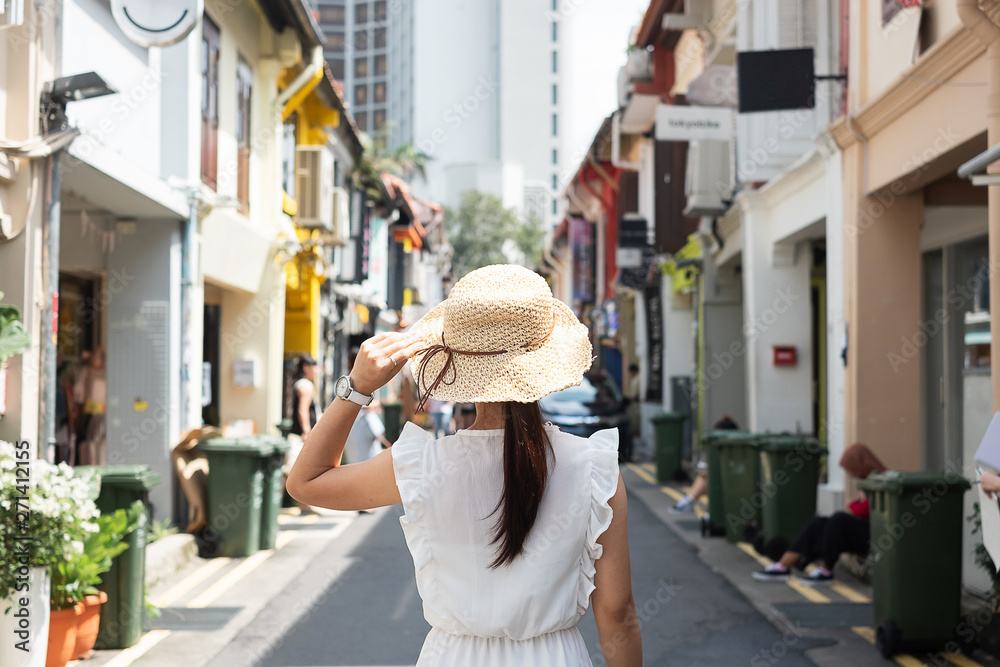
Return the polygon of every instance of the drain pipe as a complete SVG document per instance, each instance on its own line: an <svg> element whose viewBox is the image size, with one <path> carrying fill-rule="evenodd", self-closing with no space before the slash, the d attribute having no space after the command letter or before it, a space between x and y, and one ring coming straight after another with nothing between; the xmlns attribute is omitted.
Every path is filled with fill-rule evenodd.
<svg viewBox="0 0 1000 667"><path fill-rule="evenodd" d="M988 68L987 73L987 119L988 145L993 146L1000 143L1000 29L979 6L978 0L957 0L956 5L957 12L963 24L986 48ZM988 233L990 277L991 358L991 383L993 407L994 411L1000 410L1000 322L1000 273L991 269L1000 265L1000 186L988 186ZM987 169L987 173L1000 173L1000 163L995 163ZM1000 9L994 1L993 8Z"/></svg>
<svg viewBox="0 0 1000 667"><path fill-rule="evenodd" d="M310 62L302 72L283 90L279 94L275 102L276 110L281 114L282 120L286 120L300 105L303 101L322 79L324 75L324 59L322 46L315 46L312 51Z"/></svg>

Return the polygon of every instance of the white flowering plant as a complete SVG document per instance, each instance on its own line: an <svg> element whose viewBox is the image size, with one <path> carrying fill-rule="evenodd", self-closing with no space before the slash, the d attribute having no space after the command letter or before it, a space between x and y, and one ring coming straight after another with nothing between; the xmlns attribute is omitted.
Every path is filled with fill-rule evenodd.
<svg viewBox="0 0 1000 667"><path fill-rule="evenodd" d="M88 537L99 530L95 500L99 490L100 479L96 474L78 475L66 464L55 465L29 457L28 447L0 441L0 553L0 561L7 566L0 569L0 600L8 600L4 612L9 611L12 592L24 592L23 584L30 568L40 567L49 569L82 552Z"/></svg>

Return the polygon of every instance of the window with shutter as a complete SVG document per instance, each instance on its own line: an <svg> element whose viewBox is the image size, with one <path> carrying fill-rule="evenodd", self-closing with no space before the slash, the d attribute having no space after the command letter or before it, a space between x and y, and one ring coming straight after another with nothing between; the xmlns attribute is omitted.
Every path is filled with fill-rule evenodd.
<svg viewBox="0 0 1000 667"><path fill-rule="evenodd" d="M778 0L779 5L778 20L778 43L775 47L780 49L815 46L817 41L817 3L813 0Z"/></svg>
<svg viewBox="0 0 1000 667"><path fill-rule="evenodd" d="M202 119L201 170L202 181L214 190L217 184L218 155L217 150L218 128L218 74L219 54L221 42L219 28L206 14L203 21L202 52L201 56L202 98L201 113Z"/></svg>
<svg viewBox="0 0 1000 667"><path fill-rule="evenodd" d="M237 165L237 197L240 203L240 210L245 216L249 211L249 182L250 160L251 112L253 77L250 67L241 57L238 62L237 69L237 144L238 148Z"/></svg>

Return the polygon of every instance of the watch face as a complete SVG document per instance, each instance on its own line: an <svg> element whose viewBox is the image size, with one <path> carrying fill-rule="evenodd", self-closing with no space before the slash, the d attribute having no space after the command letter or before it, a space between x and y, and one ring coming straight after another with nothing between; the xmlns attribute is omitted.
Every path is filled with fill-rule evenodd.
<svg viewBox="0 0 1000 667"><path fill-rule="evenodd" d="M348 376L341 376L336 383L335 390L336 395L342 398L346 398L350 392L350 382Z"/></svg>

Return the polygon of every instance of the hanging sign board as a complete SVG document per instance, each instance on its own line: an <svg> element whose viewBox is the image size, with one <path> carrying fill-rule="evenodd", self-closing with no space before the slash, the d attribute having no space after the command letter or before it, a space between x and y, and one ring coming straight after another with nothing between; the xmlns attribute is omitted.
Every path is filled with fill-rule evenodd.
<svg viewBox="0 0 1000 667"><path fill-rule="evenodd" d="M678 106L662 104L657 107L656 115L655 136L656 141L680 141L709 140L728 141L732 138L733 126L733 110L725 107L704 107Z"/></svg>
<svg viewBox="0 0 1000 667"><path fill-rule="evenodd" d="M203 12L203 0L111 0L112 15L116 23L128 39L142 47L160 47L174 44L184 39L196 26Z"/></svg>

